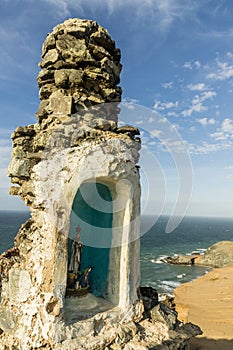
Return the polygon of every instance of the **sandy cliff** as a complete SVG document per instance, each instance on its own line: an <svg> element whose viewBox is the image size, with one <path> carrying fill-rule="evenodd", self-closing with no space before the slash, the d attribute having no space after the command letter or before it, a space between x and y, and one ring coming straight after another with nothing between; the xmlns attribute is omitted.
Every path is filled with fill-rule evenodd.
<svg viewBox="0 0 233 350"><path fill-rule="evenodd" d="M233 264L222 268L217 268L205 275L192 282L182 285L175 290L175 303L179 319L185 322L191 322L200 326L203 332L203 334L200 339L195 339L192 343L191 350L205 350L209 349L214 350L227 350L233 349L233 277Z"/></svg>

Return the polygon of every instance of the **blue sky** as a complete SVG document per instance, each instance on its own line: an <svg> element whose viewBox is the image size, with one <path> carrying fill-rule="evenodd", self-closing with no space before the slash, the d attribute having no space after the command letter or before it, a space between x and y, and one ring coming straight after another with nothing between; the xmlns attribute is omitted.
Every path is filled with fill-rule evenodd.
<svg viewBox="0 0 233 350"><path fill-rule="evenodd" d="M96 21L108 30L122 52L123 70L121 76L121 85L123 89L123 99L128 103L136 103L156 112L174 126L182 139L192 163L193 179L187 178L188 183L192 180L193 192L187 215L224 216L232 217L233 199L233 112L232 108L233 80L233 2L229 0L143 0L39 0L0 0L0 100L1 104L0 147L0 192L1 198L0 209L24 209L20 199L8 196L9 182L6 173L10 158L11 146L10 134L19 125L36 123L35 113L39 106L38 90L36 79L41 52L41 47L46 35L57 24L71 17L88 18ZM157 137L157 143L145 138L165 175L166 193L165 212L170 213L179 191L179 177L172 156L158 150L158 144L161 140ZM153 199L147 211L153 214L156 203L156 174L147 162L145 173L151 171L149 186L144 192L149 191ZM153 126L154 137L159 136L159 129ZM173 144L170 150L175 149L177 145ZM142 178L143 187L146 181Z"/></svg>

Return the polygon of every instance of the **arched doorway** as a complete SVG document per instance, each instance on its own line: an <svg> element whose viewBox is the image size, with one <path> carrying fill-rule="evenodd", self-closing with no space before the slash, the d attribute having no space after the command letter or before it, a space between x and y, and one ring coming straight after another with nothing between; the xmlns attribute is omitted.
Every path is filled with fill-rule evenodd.
<svg viewBox="0 0 233 350"><path fill-rule="evenodd" d="M74 239L77 226L81 228L80 235L80 241L82 245L81 254L80 273L86 272L88 268L91 269L88 276L89 287L89 291L98 297L103 297L107 299L108 289L108 278L110 253L112 238L112 223L113 219L112 200L111 192L108 186L102 183L90 182L86 182L81 185L76 194L73 202L70 225L70 232L68 244L68 265L71 259L73 239Z"/></svg>

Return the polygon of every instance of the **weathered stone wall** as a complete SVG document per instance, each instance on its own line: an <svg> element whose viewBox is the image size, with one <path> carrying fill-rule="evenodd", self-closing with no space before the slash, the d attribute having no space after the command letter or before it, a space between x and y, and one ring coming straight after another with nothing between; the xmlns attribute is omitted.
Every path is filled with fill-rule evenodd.
<svg viewBox="0 0 233 350"><path fill-rule="evenodd" d="M139 262L140 254L139 235L140 187L137 163L139 158L140 141L137 137L138 129L131 127L118 127L117 123L118 103L121 97L121 90L118 85L121 68L119 51L107 32L96 23L88 20L71 19L55 27L52 33L47 36L42 50L41 71L38 76L41 102L37 113L38 123L24 127L18 127L12 135L13 146L12 159L9 168L9 174L12 184L11 195L19 195L30 208L32 217L21 227L15 239L15 246L1 256L0 265L2 283L0 311L0 350L15 349L25 350L42 348L47 349L131 349L135 348L148 349L153 346L166 342L164 349L185 349L186 339L192 336L189 332L179 333L169 330L171 327L155 320L155 324L145 322L140 325L133 323L142 320L143 306L137 291L140 280ZM65 296L67 275L67 245L72 205L75 196L82 183L96 181L108 186L113 196L113 236L110 254L108 290L109 301L113 303L113 308L108 312L99 313L87 320L67 324L64 316L66 312ZM140 345L145 334L149 338ZM148 332L142 331L143 327L148 327Z"/></svg>
<svg viewBox="0 0 233 350"><path fill-rule="evenodd" d="M117 86L121 69L120 52L106 30L94 22L74 19L57 26L52 33L47 36L42 50L41 71L38 76L41 103L37 113L38 124L17 128L12 136L13 150L9 173L12 182L11 193L20 196L31 209L31 219L22 226L15 240L15 255L11 254L8 258L8 264L2 275L2 303L0 309L0 328L3 332L2 341L19 344L26 349L59 343L71 337L70 332L77 332L75 327L67 327L63 319L67 274L67 243L73 199L82 183L86 181L96 181L117 188L115 195L120 197L121 210L115 209L113 233L114 247L110 254L109 279L108 293L110 301L118 300L119 312L106 315L102 318L131 319L134 315L133 307L137 299L137 289L139 285L139 240L135 240L139 235L140 189L138 170L135 166L139 158L140 143L135 137L139 130L131 127L117 128L118 103L121 97L121 89ZM83 326L82 337L89 333L89 328Z"/></svg>
<svg viewBox="0 0 233 350"><path fill-rule="evenodd" d="M66 21L62 24L55 27L53 32L47 36L42 49L42 59L39 65L42 69L37 78L40 89L40 96L41 102L37 115L40 121L46 118L46 124L52 119L51 115L58 114L70 115L84 108L97 104L112 102L120 102L121 98L121 89L118 85L121 68L120 59L121 55L120 50L115 47L115 42L110 38L109 33L95 22L88 20L82 20L76 19ZM116 115L108 114L108 119L116 120Z"/></svg>
<svg viewBox="0 0 233 350"><path fill-rule="evenodd" d="M53 32L48 35L43 45L41 65L42 69L37 78L40 89L40 106L36 114L40 123L23 127L18 127L12 136L13 144L12 160L9 171L12 183L18 184L21 188L11 187L11 193L21 195L28 206L33 203L33 189L30 184L30 180L32 169L41 159L45 147L51 147L64 144L68 141L73 146L78 145L85 139L93 140L97 137L101 138L101 131L116 131L118 107L117 102L121 101L121 88L117 85L120 80L121 65L120 60L120 50L115 47L115 43L110 37L107 31L101 27L95 21L74 19L68 20L54 28ZM66 128L68 133L64 134L62 129L56 130L58 124L65 122L72 125ZM76 112L78 112L80 120L72 120ZM79 128L79 124L82 124L87 127ZM72 124L78 124L73 128Z"/></svg>

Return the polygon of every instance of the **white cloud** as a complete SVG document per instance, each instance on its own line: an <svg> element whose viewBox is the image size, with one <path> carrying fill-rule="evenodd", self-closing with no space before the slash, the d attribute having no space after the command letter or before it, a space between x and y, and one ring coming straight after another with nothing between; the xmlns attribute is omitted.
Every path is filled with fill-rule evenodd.
<svg viewBox="0 0 233 350"><path fill-rule="evenodd" d="M207 107L202 105L202 103L197 103L193 104L191 108L183 112L183 115L186 116L191 116L193 112L197 112L198 113L204 111L208 110L207 109Z"/></svg>
<svg viewBox="0 0 233 350"><path fill-rule="evenodd" d="M222 123L220 128L215 132L210 134L211 137L218 141L223 141L231 139L233 139L233 120L226 118Z"/></svg>
<svg viewBox="0 0 233 350"><path fill-rule="evenodd" d="M157 111L163 111L167 109L176 108L178 107L179 103L179 101L173 102L162 102L158 100L156 100L154 105L153 108Z"/></svg>
<svg viewBox="0 0 233 350"><path fill-rule="evenodd" d="M208 74L207 77L209 79L218 80L222 80L220 81L226 80L233 77L233 65L231 65L227 62L222 62L218 61L216 71Z"/></svg>
<svg viewBox="0 0 233 350"><path fill-rule="evenodd" d="M158 118L158 123L167 123L168 122L167 118L163 117L159 119Z"/></svg>
<svg viewBox="0 0 233 350"><path fill-rule="evenodd" d="M140 125L144 124L144 120L139 120L141 121L135 121L134 124L136 125Z"/></svg>
<svg viewBox="0 0 233 350"><path fill-rule="evenodd" d="M12 146L11 139L10 135L11 137L12 130L6 129L1 129L0 132L0 170L7 168L11 158Z"/></svg>
<svg viewBox="0 0 233 350"><path fill-rule="evenodd" d="M72 0L41 0L43 1L46 3L47 3L53 7L57 15L62 18L63 17L70 16L71 14L70 9L70 5L71 7L74 5L74 1ZM82 8L77 1L76 6L77 7L79 6L81 11Z"/></svg>
<svg viewBox="0 0 233 350"><path fill-rule="evenodd" d="M216 92L214 91L207 91L203 92L200 98L200 99L203 103L205 100L212 99L216 96Z"/></svg>
<svg viewBox="0 0 233 350"><path fill-rule="evenodd" d="M8 166L10 162L11 157L11 153L12 149L11 146L5 145L6 146L1 146L0 144L0 169L2 169L8 167Z"/></svg>
<svg viewBox="0 0 233 350"><path fill-rule="evenodd" d="M121 103L121 104L123 108L127 108L129 110L134 110L136 106L137 103L138 105L139 101L139 100L131 98L126 97L128 98L124 98Z"/></svg>
<svg viewBox="0 0 233 350"><path fill-rule="evenodd" d="M159 138L162 132L161 130L153 129L155 130L151 131L151 135L154 137Z"/></svg>
<svg viewBox="0 0 233 350"><path fill-rule="evenodd" d="M200 68L201 66L201 64L199 60L197 60L194 62L194 66L197 68Z"/></svg>
<svg viewBox="0 0 233 350"><path fill-rule="evenodd" d="M228 118L224 119L224 120L222 124L222 131L227 133L231 135L232 137L233 135L233 120L232 120Z"/></svg>
<svg viewBox="0 0 233 350"><path fill-rule="evenodd" d="M172 123L170 128L172 129L170 130L175 129L176 131L184 129L179 125L175 123Z"/></svg>
<svg viewBox="0 0 233 350"><path fill-rule="evenodd" d="M173 111L171 112L169 112L168 111L167 116L176 117L179 115L179 114Z"/></svg>
<svg viewBox="0 0 233 350"><path fill-rule="evenodd" d="M201 67L201 62L198 60L197 60L193 62L191 61L186 61L183 66L183 68L191 70L196 69L202 68Z"/></svg>
<svg viewBox="0 0 233 350"><path fill-rule="evenodd" d="M206 33L201 33L201 37L203 38L204 37L211 38L212 40L215 39L222 39L226 40L226 38L230 38L230 40L233 36L233 28L229 28L228 30L222 31L209 31Z"/></svg>
<svg viewBox="0 0 233 350"><path fill-rule="evenodd" d="M186 116L190 116L194 113L192 112L200 112L208 110L206 106L203 106L202 102L201 102L196 99L192 101L192 103L191 107L183 111L182 112L181 114L186 117Z"/></svg>
<svg viewBox="0 0 233 350"><path fill-rule="evenodd" d="M213 125L216 123L215 119L213 118L209 118L205 117L203 118L197 119L197 123L198 121L202 126Z"/></svg>
<svg viewBox="0 0 233 350"><path fill-rule="evenodd" d="M0 176L1 180L0 185L0 189L9 189L10 181L10 180L7 175L7 169L6 167L4 168L0 168Z"/></svg>
<svg viewBox="0 0 233 350"><path fill-rule="evenodd" d="M233 142L229 141L225 142L209 143L205 141L198 145L193 144L189 143L186 143L186 145L188 149L191 154L201 155L213 153L217 152L224 151L232 150L233 146Z"/></svg>
<svg viewBox="0 0 233 350"><path fill-rule="evenodd" d="M161 141L159 145L160 150L162 150L165 152L169 151L167 150L172 150L172 152L177 153L183 154L187 154L188 149L187 146L187 141L183 140L177 140L172 138L172 139L167 138L162 140Z"/></svg>
<svg viewBox="0 0 233 350"><path fill-rule="evenodd" d="M183 110L181 114L186 117L187 116L191 116L193 112L197 112L198 113L204 111L205 111L208 109L206 105L205 107L203 104L206 100L212 99L211 100L216 96L216 92L212 91L205 91L199 95L195 95L193 99L192 98L192 103L190 107L188 108L189 109Z"/></svg>
<svg viewBox="0 0 233 350"><path fill-rule="evenodd" d="M223 133L225 132L220 131L219 132L215 132L210 134L210 136L214 138L215 140L219 141L223 141L228 139L228 137Z"/></svg>
<svg viewBox="0 0 233 350"><path fill-rule="evenodd" d="M134 98L126 97L128 98L123 98L121 103L125 105L129 104L127 103L134 104L138 104L139 102L139 100Z"/></svg>
<svg viewBox="0 0 233 350"><path fill-rule="evenodd" d="M192 126L188 129L192 132L195 132L196 131L196 127L194 126Z"/></svg>
<svg viewBox="0 0 233 350"><path fill-rule="evenodd" d="M192 70L193 68L192 63L190 62L185 62L183 66L184 68Z"/></svg>
<svg viewBox="0 0 233 350"><path fill-rule="evenodd" d="M1 128L0 131L0 139L1 139L5 138L10 139L10 137L14 130L12 129Z"/></svg>
<svg viewBox="0 0 233 350"><path fill-rule="evenodd" d="M181 20L185 18L194 18L196 11L201 5L195 3L191 0L186 0L185 4L182 0L144 0L143 2L140 0L88 0L41 0L44 2L52 6L54 12L61 17L72 16L72 10L78 10L81 15L85 13L85 9L92 9L93 13L97 10L105 10L106 14L111 16L117 11L130 9L131 16L134 16L134 20L141 19L146 20L146 22L153 20L153 25L161 32L167 32L170 28L174 21Z"/></svg>
<svg viewBox="0 0 233 350"><path fill-rule="evenodd" d="M198 83L196 84L190 84L188 85L188 89L192 91L203 91L207 89L206 85L203 83Z"/></svg>
<svg viewBox="0 0 233 350"><path fill-rule="evenodd" d="M26 75L31 73L35 66L35 54L36 50L31 41L30 43L30 35L34 35L27 26L28 18L24 18L24 15L18 15L14 17L14 21L8 19L7 15L5 20L2 16L0 23L0 45L1 49L0 62L0 82L2 86L6 82L12 82L16 83L20 82L28 76ZM9 3L9 8L11 5ZM22 22L18 19L20 18Z"/></svg>
<svg viewBox="0 0 233 350"><path fill-rule="evenodd" d="M148 120L149 123L153 123L155 120L156 119L152 117L151 116Z"/></svg>
<svg viewBox="0 0 233 350"><path fill-rule="evenodd" d="M170 82L166 82L162 84L162 88L163 87L166 89L171 89L173 86L174 82L172 81Z"/></svg>
<svg viewBox="0 0 233 350"><path fill-rule="evenodd" d="M0 185L0 189L6 188L4 189L9 189L9 185L10 181L7 175L7 170L10 162L11 156L12 146L11 148L11 143L10 139L4 138L2 138L3 134L5 137L4 132L1 131L0 134L1 139L0 140L0 178L1 180Z"/></svg>

